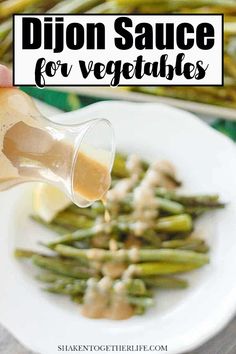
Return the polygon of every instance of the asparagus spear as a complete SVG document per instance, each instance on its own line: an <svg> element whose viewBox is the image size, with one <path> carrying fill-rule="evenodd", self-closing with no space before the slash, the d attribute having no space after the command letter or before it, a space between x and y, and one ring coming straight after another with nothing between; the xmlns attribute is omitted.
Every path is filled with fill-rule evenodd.
<svg viewBox="0 0 236 354"><path fill-rule="evenodd" d="M181 214L185 212L185 209L183 205L175 201L173 201L169 199L158 197L156 197L156 198L158 205L158 209L166 213L174 215ZM125 197L125 199L120 202L119 208L119 212L122 213L130 213L133 211L132 194L130 194ZM94 214L103 214L104 212L104 207L102 203L98 202L97 202L92 206L92 210L94 210ZM108 209L112 209L112 205L110 206L108 201L107 205Z"/></svg>
<svg viewBox="0 0 236 354"><path fill-rule="evenodd" d="M154 306L154 300L152 298L148 297L140 297L128 296L127 299L130 304L136 306L140 306L146 308Z"/></svg>
<svg viewBox="0 0 236 354"><path fill-rule="evenodd" d="M67 295L75 295L80 294L85 292L86 288L86 281L84 280L77 280L72 283L63 282L63 281L53 283L43 289L49 292Z"/></svg>
<svg viewBox="0 0 236 354"><path fill-rule="evenodd" d="M42 0L7 0L0 3L0 18L10 16L15 13L23 11L26 7L30 5L34 5L38 3L42 2Z"/></svg>
<svg viewBox="0 0 236 354"><path fill-rule="evenodd" d="M160 197L164 198L180 203L186 207L187 206L191 206L191 207L195 206L216 207L224 207L223 203L219 202L219 196L217 195L184 195L178 194L174 191L170 191L164 188L157 188L156 191L156 195Z"/></svg>
<svg viewBox="0 0 236 354"><path fill-rule="evenodd" d="M236 108L236 102L235 91L228 87L217 88L213 88L215 92L206 93L203 87L197 89L197 87L188 87L188 91L183 87L170 86L166 87L142 87L137 87L131 89L133 90L148 94L163 96L169 97L173 97L185 100L200 102L210 104L231 107Z"/></svg>
<svg viewBox="0 0 236 354"><path fill-rule="evenodd" d="M0 24L0 39L1 41L4 40L4 39L8 34L11 30L12 26L12 21L13 20L9 19L5 21Z"/></svg>
<svg viewBox="0 0 236 354"><path fill-rule="evenodd" d="M157 196L158 208L161 210L167 212L171 214L181 214L185 212L183 205L175 201L158 197Z"/></svg>
<svg viewBox="0 0 236 354"><path fill-rule="evenodd" d="M94 222L94 221L90 219L83 215L77 215L68 211L62 211L64 212L60 212L54 219L53 222L58 225L65 227L70 226L72 226L76 228L88 228L92 226Z"/></svg>
<svg viewBox="0 0 236 354"><path fill-rule="evenodd" d="M6 36L1 42L0 51L0 57L6 54L4 53L8 53L6 52L11 48L12 42L12 32L9 32Z"/></svg>
<svg viewBox="0 0 236 354"><path fill-rule="evenodd" d="M75 279L75 278L59 274L46 271L48 272L45 272L37 274L36 279L40 281L45 283L49 283L62 282L63 284L67 284L72 283Z"/></svg>
<svg viewBox="0 0 236 354"><path fill-rule="evenodd" d="M52 248L59 244L66 244L71 243L77 241L85 240L90 238L98 234L96 226L91 228L87 229L80 229L72 233L68 233L46 244L47 247Z"/></svg>
<svg viewBox="0 0 236 354"><path fill-rule="evenodd" d="M94 269L83 266L69 261L63 261L55 257L49 257L37 255L33 255L32 257L32 261L35 265L47 270L60 274L76 278L85 279L95 276L99 273Z"/></svg>
<svg viewBox="0 0 236 354"><path fill-rule="evenodd" d="M71 298L72 301L78 304L82 304L83 302L83 294L75 294L77 295L72 295Z"/></svg>
<svg viewBox="0 0 236 354"><path fill-rule="evenodd" d="M116 251L105 250L99 249L91 249L85 250L79 249L69 246L59 244L55 247L55 251L61 255L66 257L78 259L83 259L99 261L108 261L131 262L153 262L157 261L164 262L172 262L190 264L199 265L203 265L209 262L208 256L198 253L191 251L172 249L132 249L128 250L124 249Z"/></svg>
<svg viewBox="0 0 236 354"><path fill-rule="evenodd" d="M156 231L165 233L167 233L187 232L192 230L192 220L190 215L186 214L180 214L182 215L177 215L159 218L156 223L155 228Z"/></svg>
<svg viewBox="0 0 236 354"><path fill-rule="evenodd" d="M64 1L60 1L60 3L51 9L50 8L50 13L79 13L87 11L103 2L103 0L73 0L67 1L69 0L62 0Z"/></svg>
<svg viewBox="0 0 236 354"><path fill-rule="evenodd" d="M156 262L154 263L147 263L133 264L128 267L127 272L135 277L138 276L138 277L142 277L160 275L164 275L180 273L188 272L198 268L202 266L204 264L182 263L178 263L160 262Z"/></svg>
<svg viewBox="0 0 236 354"><path fill-rule="evenodd" d="M189 0L146 0L144 5L153 5L162 4L164 7L167 3L173 5L178 8L185 6L193 8L203 6L207 6L222 5L227 8L227 7L235 9L235 1L233 0L223 0L225 1L219 0L196 0L193 2L189 2ZM144 4L143 0L129 0L129 5L135 7ZM126 5L128 1L124 0L115 0L115 4L116 3L121 6L122 5Z"/></svg>
<svg viewBox="0 0 236 354"><path fill-rule="evenodd" d="M179 232L182 233L191 231L193 226L192 223L192 219L190 215L186 214L182 214L178 215L173 215L159 218L153 225L151 229L146 229L148 230L144 231L141 237L145 238L145 234L148 236L150 233L150 231L155 231L161 233L175 234ZM128 222L128 220L122 222L121 219L120 221L111 223L112 228L111 229L111 233L117 234L122 233L132 233L133 231L133 225Z"/></svg>
<svg viewBox="0 0 236 354"><path fill-rule="evenodd" d="M159 210L169 214L175 215L182 214L185 212L184 206L181 204L175 201L166 198L156 197L157 202L158 204L158 208ZM122 213L131 213L133 210L134 204L133 206L132 198L132 194L128 194L120 203L119 208L119 212ZM104 207L103 207L100 202L99 205L95 205L94 207L98 213L102 213ZM109 208L109 202L108 204L108 210Z"/></svg>
<svg viewBox="0 0 236 354"><path fill-rule="evenodd" d="M204 253L208 252L209 248L208 247L203 240L195 238L190 238L186 239L179 239L164 241L161 244L161 248L169 248L189 250L192 250L196 252L200 252Z"/></svg>
<svg viewBox="0 0 236 354"><path fill-rule="evenodd" d="M70 278L66 279L65 277L61 278L57 277L54 282L51 281L49 286L44 288L46 290L50 292L66 294L67 295L75 295L81 293L85 293L87 286L87 280L79 279L81 280L75 279L71 280ZM142 296L147 294L147 292L145 284L143 280L139 279L131 279L123 283L125 293L132 295L137 295ZM113 287L112 288L113 292L118 282L114 281L111 286ZM44 282L45 282L45 278L41 278L38 279ZM51 279L53 279L52 276Z"/></svg>
<svg viewBox="0 0 236 354"><path fill-rule="evenodd" d="M130 176L129 175L128 171L126 167L126 157L123 155L119 153L118 152L115 156L112 172L112 176L114 177L123 178Z"/></svg>
<svg viewBox="0 0 236 354"><path fill-rule="evenodd" d="M92 8L89 10L85 12L87 13L106 14L107 13L126 13L130 12L130 7L124 6L118 6L112 1L113 2L108 2L102 3Z"/></svg>
<svg viewBox="0 0 236 354"><path fill-rule="evenodd" d="M17 248L14 253L15 257L18 258L27 258L25 259L30 258L28 259L32 258L32 256L36 255L45 256L45 257L47 256L34 251L28 250Z"/></svg>
<svg viewBox="0 0 236 354"><path fill-rule="evenodd" d="M236 34L236 23L231 21L232 22L225 22L224 25L224 34L227 35L231 35L235 36Z"/></svg>
<svg viewBox="0 0 236 354"><path fill-rule="evenodd" d="M86 208L80 208L74 204L72 204L72 205L68 207L69 208L65 210L68 211L78 215L93 219L95 219L98 215L98 214L95 208L90 207ZM100 205L104 205L102 203L98 202L96 202L100 204ZM104 208L102 212L103 214L104 210Z"/></svg>
<svg viewBox="0 0 236 354"><path fill-rule="evenodd" d="M132 227L128 222L116 222L114 221L109 224L99 225L86 229L80 229L72 233L70 233L60 237L53 241L46 244L47 247L52 248L59 244L63 244L72 243L76 241L79 241L93 237L103 232L105 233L108 229L110 234L118 234L133 232ZM191 231L192 227L192 221L190 216L186 214L171 216L167 217L159 218L155 225L155 230L158 232L174 233ZM146 238L150 241L150 230L147 230L146 234ZM141 237L145 238L145 231Z"/></svg>
<svg viewBox="0 0 236 354"><path fill-rule="evenodd" d="M33 215L32 214L31 219L40 224L57 233L63 235L67 234L69 231L69 229L64 227L65 226L58 225L52 222L50 223L48 223L44 221L39 217L35 215Z"/></svg>
<svg viewBox="0 0 236 354"><path fill-rule="evenodd" d="M178 288L182 289L187 287L188 286L188 282L185 280L181 279L171 276L154 276L150 277L147 277L143 278L144 281L147 286L160 288L167 289L178 289Z"/></svg>

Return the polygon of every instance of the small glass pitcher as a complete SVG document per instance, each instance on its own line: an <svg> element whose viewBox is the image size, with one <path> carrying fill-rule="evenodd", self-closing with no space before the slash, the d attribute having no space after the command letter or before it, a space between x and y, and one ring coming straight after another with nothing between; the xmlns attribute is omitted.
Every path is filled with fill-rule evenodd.
<svg viewBox="0 0 236 354"><path fill-rule="evenodd" d="M113 130L109 121L105 119L95 119L79 124L66 125L54 123L42 116L29 96L16 88L0 88L0 191L10 188L21 183L36 181L49 183L59 188L76 204L82 208L91 205L95 200L102 199L110 186L110 174L113 164L115 147Z"/></svg>

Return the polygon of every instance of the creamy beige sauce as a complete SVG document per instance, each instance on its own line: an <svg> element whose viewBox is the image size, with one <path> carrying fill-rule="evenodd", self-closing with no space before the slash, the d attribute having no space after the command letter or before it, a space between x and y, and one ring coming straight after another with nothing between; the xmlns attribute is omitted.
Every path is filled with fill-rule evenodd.
<svg viewBox="0 0 236 354"><path fill-rule="evenodd" d="M160 176L157 178L159 179L158 184L158 186L164 187L168 189L173 189L176 187L176 183L172 180L174 179L175 181L176 177L176 172L175 168L172 163L166 160L161 160L153 163L151 166L152 171Z"/></svg>
<svg viewBox="0 0 236 354"><path fill-rule="evenodd" d="M109 211L106 207L104 213L104 219L106 223L109 223L111 220L111 216Z"/></svg>
<svg viewBox="0 0 236 354"><path fill-rule="evenodd" d="M134 308L127 302L123 296L113 296L112 301L106 293L97 293L95 298L90 301L85 301L82 307L82 311L81 312L83 316L94 319L105 318L115 320L124 320L129 318L134 315Z"/></svg>
<svg viewBox="0 0 236 354"><path fill-rule="evenodd" d="M109 188L111 180L110 173L107 166L86 153L85 151L79 151L74 162L74 149L72 145L69 141L60 140L60 137L56 136L55 130L44 127L42 120L32 100L25 94L19 90L15 89L0 89L0 105L1 109L0 114L0 149L1 147L0 160L1 167L0 174L0 189L4 189L8 188L12 185L29 180L40 180L45 177L49 181L53 182L60 179L66 179L70 178L72 165L73 167L73 183L72 187L75 193L89 201L101 199L105 194Z"/></svg>
<svg viewBox="0 0 236 354"><path fill-rule="evenodd" d="M144 231L152 226L153 221L158 217L158 204L155 195L155 188L160 186L172 189L175 185L171 179L167 177L170 176L175 178L175 170L172 164L165 160L152 163L146 172L140 184L134 189L134 193L133 204L134 208L133 217L136 222L132 224L133 231L136 236L141 236Z"/></svg>
<svg viewBox="0 0 236 354"><path fill-rule="evenodd" d="M141 162L138 156L134 154L128 156L126 163L126 167L129 172L130 176L131 177L125 178L124 178L116 183L114 187L110 190L108 191L107 196L108 201L112 202L113 203L117 203L123 200L126 196L134 187L137 183L139 179L140 173L142 172L141 163Z"/></svg>
<svg viewBox="0 0 236 354"><path fill-rule="evenodd" d="M131 278L136 274L136 269L135 265L132 264L127 267L127 268L124 272L122 276L122 280L124 281L128 281Z"/></svg>
<svg viewBox="0 0 236 354"><path fill-rule="evenodd" d="M37 111L30 98L22 93L18 90L13 88L7 89L0 88L0 151L0 163L1 167L0 172L0 190L4 190L16 184L23 182L28 179L20 175L18 170L5 155L2 151L3 150L4 138L7 132L15 125L24 118L25 124L31 124L31 126L37 126L36 121L33 117L39 116Z"/></svg>
<svg viewBox="0 0 236 354"><path fill-rule="evenodd" d="M129 318L133 316L134 314L134 309L126 300L124 296L121 296L117 295L113 297L111 304L108 308L106 314L105 314L107 319L108 318L114 320L124 320Z"/></svg>
<svg viewBox="0 0 236 354"><path fill-rule="evenodd" d="M127 170L129 171L130 175L137 175L139 176L142 171L141 161L138 155L134 154L130 154L127 158L126 165Z"/></svg>
<svg viewBox="0 0 236 354"><path fill-rule="evenodd" d="M112 251L114 251L118 250L118 244L116 240L112 238L109 240L109 249Z"/></svg>
<svg viewBox="0 0 236 354"><path fill-rule="evenodd" d="M162 160L155 162L152 164L152 168L165 174L170 176L175 177L176 173L175 167L174 166L170 161L166 160Z"/></svg>
<svg viewBox="0 0 236 354"><path fill-rule="evenodd" d="M82 314L86 317L95 319L98 318L108 318L114 320L123 320L128 318L134 315L134 308L129 304L125 298L125 292L121 291L111 291L112 284L109 279L109 277L104 277L98 282L94 282L88 285L84 298L84 301L82 307Z"/></svg>
<svg viewBox="0 0 236 354"><path fill-rule="evenodd" d="M121 262L105 262L102 267L102 271L103 275L108 276L113 279L120 278L125 270L126 270L127 266L127 265Z"/></svg>
<svg viewBox="0 0 236 354"><path fill-rule="evenodd" d="M105 210L104 211L104 219L105 223L107 223L108 224L111 220L111 214L109 210L108 209L107 196L107 192L102 198L101 200L103 204Z"/></svg>
<svg viewBox="0 0 236 354"><path fill-rule="evenodd" d="M131 232L125 243L125 249L119 249L117 243L114 239L110 239L109 244L110 251L116 253L116 259L119 258L119 261L101 262L105 251L92 249L89 252L89 258L100 260L100 271L104 277L92 288L88 288L85 295L83 308L82 312L84 316L91 318L108 318L118 320L129 318L134 315L134 308L127 301L126 292L127 282L136 275L137 269L134 264L127 265L123 260L127 256L132 263L139 263L139 248L141 244L140 237L155 221L158 215L158 204L155 195L155 189L159 186L172 187L171 179L167 177L172 175L175 179L175 172L173 166L167 161L160 161L152 164L146 172L140 183L140 174L142 170L140 159L135 155L130 155L126 163L126 167L129 172L130 176L120 181L108 192L107 197L108 204L104 199L105 212L104 219L99 222L106 222L108 227L112 216L108 213L107 206L110 202L113 217L119 208L119 204L133 189L133 211L130 217L130 226ZM105 232L103 223L103 232Z"/></svg>
<svg viewBox="0 0 236 354"><path fill-rule="evenodd" d="M110 173L107 166L106 166L92 158L88 156L83 152L79 152L78 155L75 166L74 175L74 182L73 187L74 191L83 197L87 200L92 201L102 199L104 195L110 187L111 179Z"/></svg>
<svg viewBox="0 0 236 354"><path fill-rule="evenodd" d="M4 135L2 152L8 160L10 164L16 168L18 172L18 175L27 178L40 178L43 172L52 171L50 172L61 177L66 177L69 172L68 162L72 160L73 151L69 145L53 140L51 135L41 129L31 126L27 123L23 122L18 122L8 129Z"/></svg>
<svg viewBox="0 0 236 354"><path fill-rule="evenodd" d="M107 194L107 198L109 202L116 203L122 201L125 197L131 190L136 183L138 179L137 176L131 176L133 177L122 179L122 180L117 182L115 186L110 190L109 190Z"/></svg>

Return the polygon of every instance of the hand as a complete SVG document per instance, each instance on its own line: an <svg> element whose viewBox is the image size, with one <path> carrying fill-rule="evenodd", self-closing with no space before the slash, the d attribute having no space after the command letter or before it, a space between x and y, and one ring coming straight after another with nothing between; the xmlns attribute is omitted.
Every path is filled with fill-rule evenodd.
<svg viewBox="0 0 236 354"><path fill-rule="evenodd" d="M5 66L0 64L0 87L11 87L12 85L12 74L10 70Z"/></svg>

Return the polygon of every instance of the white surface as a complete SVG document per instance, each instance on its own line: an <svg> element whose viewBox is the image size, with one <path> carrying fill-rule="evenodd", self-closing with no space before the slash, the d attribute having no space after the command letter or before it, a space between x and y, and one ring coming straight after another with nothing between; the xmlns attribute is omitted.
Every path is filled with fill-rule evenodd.
<svg viewBox="0 0 236 354"><path fill-rule="evenodd" d="M188 113L161 105L113 102L96 104L80 111L64 114L67 123L71 120L102 117L109 118L113 124L116 132L117 148L124 151L137 153L148 159L167 158L175 162L181 179L185 182L185 190L193 192L219 192L223 199L231 202L225 210L212 213L202 219L198 226L211 245L211 264L189 276L191 285L188 290L158 292L157 297L157 307L149 310L146 315L119 322L104 320L91 320L81 317L78 306L66 299L42 292L38 283L32 279L31 268L15 260L13 254L15 245L34 247L37 240L52 237L51 233L27 219L31 209L29 186L21 186L0 194L0 218L1 226L0 249L0 280L1 284L0 299L0 320L19 340L31 349L42 354L57 354L57 344L151 344L168 345L168 353L179 353L196 347L219 331L235 313L236 305L236 286L234 281L236 265L235 221L236 203L236 152L233 142L213 130Z"/></svg>
<svg viewBox="0 0 236 354"><path fill-rule="evenodd" d="M73 92L82 95L101 98L103 100L109 99L116 100L124 100L134 102L139 102L160 103L165 104L179 108L202 115L209 119L223 118L231 120L236 120L236 109L202 103L169 97L160 96L138 92L133 92L118 88L110 89L111 88L101 87L55 87L55 90L66 92Z"/></svg>
<svg viewBox="0 0 236 354"><path fill-rule="evenodd" d="M61 110L42 101L35 99L34 100L34 101L36 105L42 114L46 117L56 116L62 112Z"/></svg>

